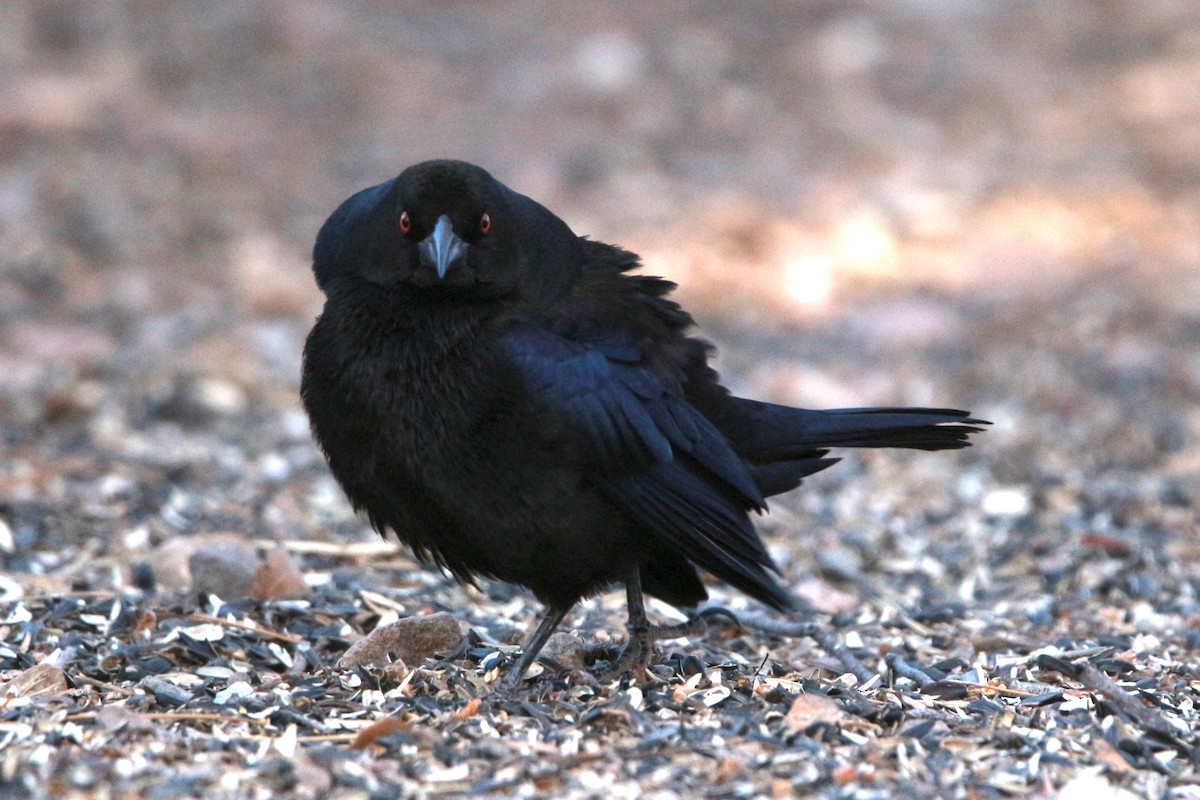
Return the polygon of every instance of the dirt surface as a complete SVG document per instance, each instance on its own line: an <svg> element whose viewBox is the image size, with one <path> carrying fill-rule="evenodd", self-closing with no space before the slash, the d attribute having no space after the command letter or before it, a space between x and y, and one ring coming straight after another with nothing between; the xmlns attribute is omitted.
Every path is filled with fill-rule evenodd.
<svg viewBox="0 0 1200 800"><path fill-rule="evenodd" d="M1196 797L1200 652L1200 19L1191 0L1015 2L509 3L93 3L8 1L0 6L0 796L15 797L367 798L422 795L613 797ZM466 590L379 539L351 512L311 441L296 391L303 338L320 306L307 258L319 223L345 195L433 155L467 158L559 213L577 231L642 252L648 271L669 276L720 350L719 367L736 392L803 405L939 404L967 408L996 422L974 449L955 454L859 453L774 503L760 525L787 579L822 630L767 631L767 614L721 585L710 592L746 623L667 643L646 675L610 675L603 663L625 633L619 592L582 603L553 651L563 671L546 664L514 698L490 693L537 605L518 589L493 583Z"/></svg>

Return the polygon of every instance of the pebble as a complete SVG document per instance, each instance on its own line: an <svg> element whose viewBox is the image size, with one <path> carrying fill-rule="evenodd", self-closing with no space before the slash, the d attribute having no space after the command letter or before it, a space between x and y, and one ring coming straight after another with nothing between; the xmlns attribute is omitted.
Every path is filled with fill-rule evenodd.
<svg viewBox="0 0 1200 800"><path fill-rule="evenodd" d="M377 627L370 633L350 647L336 663L338 669L385 664L397 658L410 665L417 666L436 654L454 651L462 644L464 635L458 622L452 615L445 613L437 613L429 615L408 617L387 625Z"/></svg>
<svg viewBox="0 0 1200 800"><path fill-rule="evenodd" d="M213 702L218 705L225 705L232 701L246 697L253 693L253 688L247 681L236 681L225 688L217 692L213 698Z"/></svg>
<svg viewBox="0 0 1200 800"><path fill-rule="evenodd" d="M644 55L639 45L630 37L621 33L605 32L590 37L584 40L576 51L572 60L575 76L583 85L600 92L614 91L625 87L637 80L642 70Z"/></svg>
<svg viewBox="0 0 1200 800"><path fill-rule="evenodd" d="M1030 511L1031 503L1028 493L1023 488L1010 487L991 490L984 495L982 502L982 509L987 516L1002 517L1013 517L1025 515Z"/></svg>
<svg viewBox="0 0 1200 800"><path fill-rule="evenodd" d="M253 596L259 571L263 564L253 547L248 544L236 542L220 542L204 546L192 553L188 560L193 590L197 592L216 595L225 600L233 600Z"/></svg>
<svg viewBox="0 0 1200 800"><path fill-rule="evenodd" d="M262 600L293 599L301 598L307 595L308 589L304 574L289 553L280 546L268 551L255 576L252 589L252 596Z"/></svg>
<svg viewBox="0 0 1200 800"><path fill-rule="evenodd" d="M577 670L585 668L583 643L575 634L565 631L558 631L551 636L543 649L541 655L566 670Z"/></svg>

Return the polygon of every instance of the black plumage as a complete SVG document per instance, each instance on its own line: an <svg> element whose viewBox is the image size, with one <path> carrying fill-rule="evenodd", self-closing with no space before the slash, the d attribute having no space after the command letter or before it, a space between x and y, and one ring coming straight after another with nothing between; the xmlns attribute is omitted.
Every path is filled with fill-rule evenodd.
<svg viewBox="0 0 1200 800"><path fill-rule="evenodd" d="M565 613L580 599L623 582L628 587L632 635L644 637L643 591L684 608L706 599L697 566L778 610L792 607L791 598L774 578L775 566L751 524L749 512L765 509L765 497L793 489L804 477L834 464L827 451L835 447L962 448L981 423L960 410L915 408L804 410L729 395L708 363L710 345L687 334L693 318L667 297L674 285L659 278L629 274L639 259L621 248L579 237L546 208L502 185L481 168L457 161L430 161L347 199L322 227L314 251L314 273L327 301L305 347L302 397L330 468L350 499L380 532L392 531L422 559L443 566L462 581L484 576L527 586L548 609L509 680L517 680Z"/></svg>

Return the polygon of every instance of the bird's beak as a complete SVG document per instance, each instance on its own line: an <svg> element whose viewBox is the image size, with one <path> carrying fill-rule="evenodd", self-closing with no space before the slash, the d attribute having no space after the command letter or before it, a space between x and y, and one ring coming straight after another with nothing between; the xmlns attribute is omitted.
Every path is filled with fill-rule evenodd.
<svg viewBox="0 0 1200 800"><path fill-rule="evenodd" d="M466 255L468 244L455 233L451 221L447 215L441 215L436 222L432 233L419 243L419 254L421 265L434 270L439 280L443 278L452 269L460 265Z"/></svg>

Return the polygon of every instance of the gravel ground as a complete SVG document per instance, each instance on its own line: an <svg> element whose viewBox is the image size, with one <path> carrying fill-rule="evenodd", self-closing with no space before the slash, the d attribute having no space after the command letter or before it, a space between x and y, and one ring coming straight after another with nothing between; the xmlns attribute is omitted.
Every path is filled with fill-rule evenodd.
<svg viewBox="0 0 1200 800"><path fill-rule="evenodd" d="M62 3L13 0L0 9L0 753L0 796L85 798L367 798L424 795L615 797L1200 797L1200 447L1200 22L1190 0L1017 3L332 3ZM352 514L312 443L296 391L303 338L321 304L306 263L317 226L343 196L437 154L471 159L558 212L578 231L641 251L650 272L669 275L720 350L720 368L737 392L801 405L941 404L967 408L997 423L964 453L859 453L776 502L760 526L790 585L813 606L805 619L779 620L718 584L711 594L744 622L664 644L649 673L612 677L601 663L625 634L619 592L581 604L542 671L513 699L489 691L537 609L522 591L494 583L464 590L373 534Z"/></svg>

